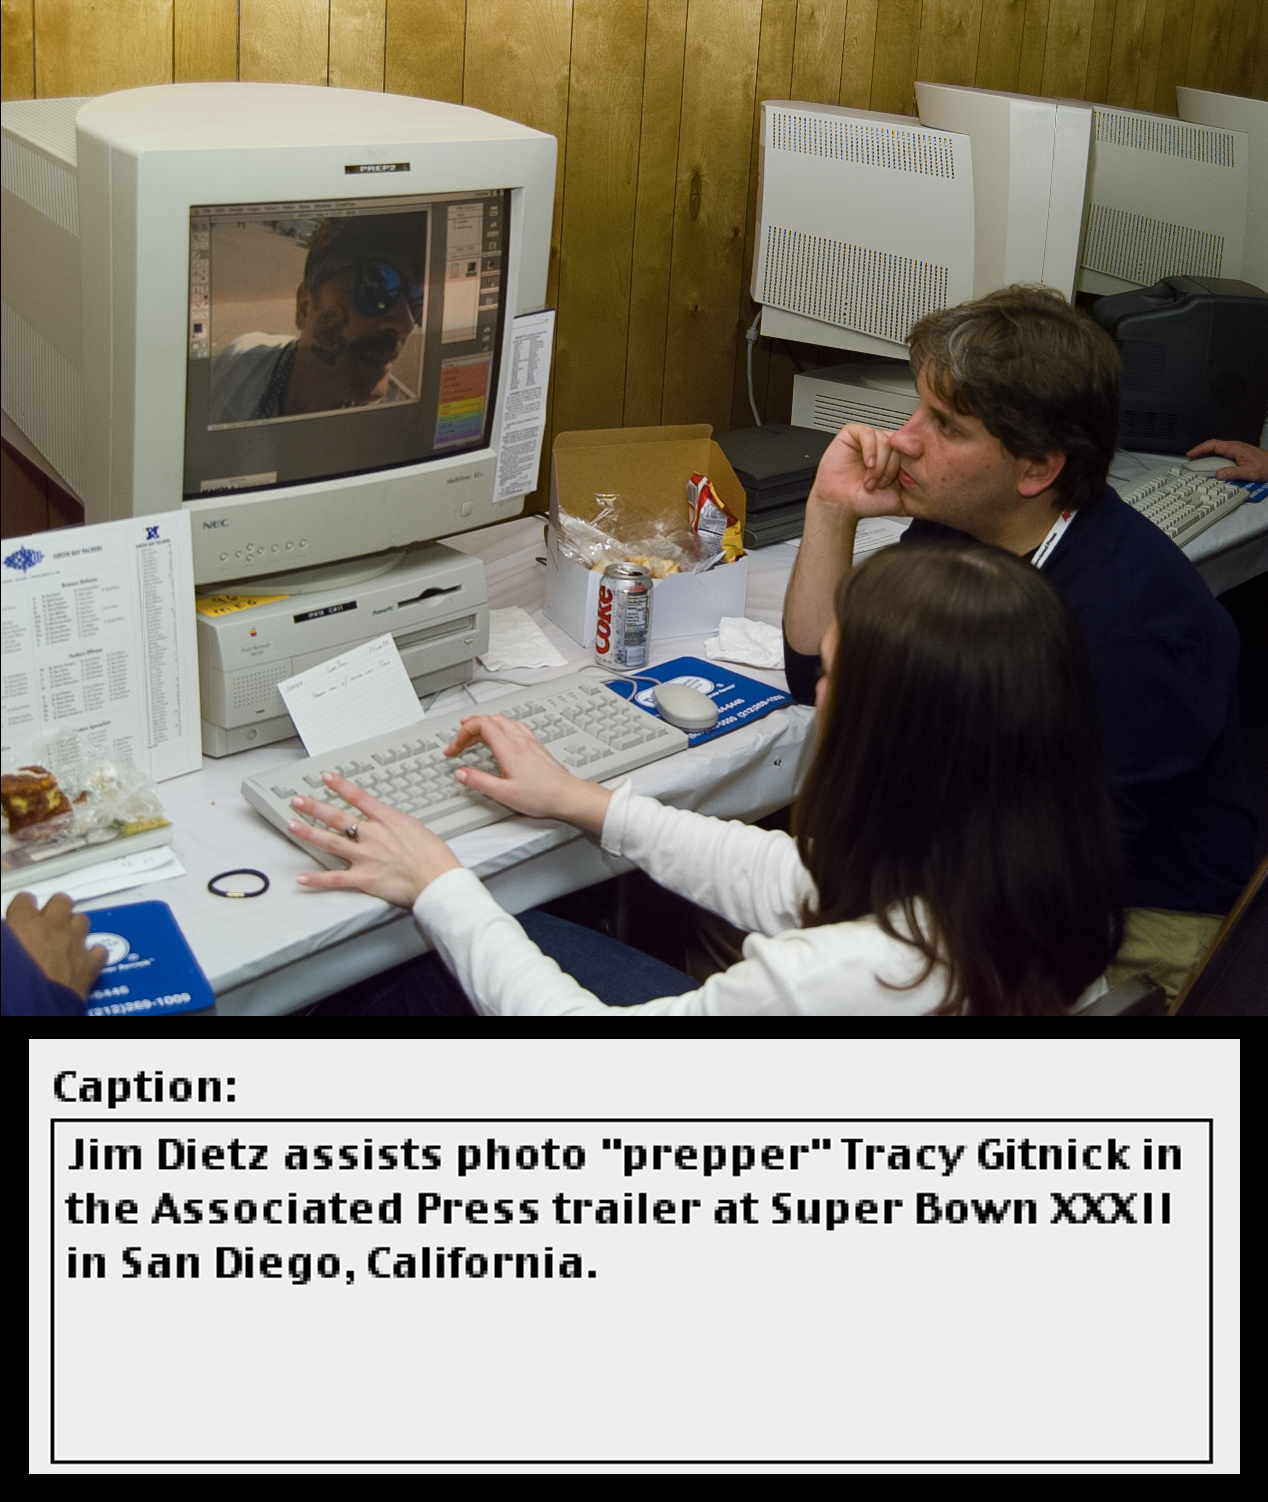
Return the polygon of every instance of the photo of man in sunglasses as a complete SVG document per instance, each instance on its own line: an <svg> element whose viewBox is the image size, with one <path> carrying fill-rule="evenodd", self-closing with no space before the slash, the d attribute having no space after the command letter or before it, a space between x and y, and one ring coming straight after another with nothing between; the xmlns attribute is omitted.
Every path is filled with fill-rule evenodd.
<svg viewBox="0 0 1268 1502"><path fill-rule="evenodd" d="M417 399L419 370L407 371L405 381L392 369L423 318L426 235L425 212L324 219L309 238L302 279L295 293L294 335L253 332L235 339L213 357L211 389L211 425L262 421ZM421 356L421 336L415 342L418 366Z"/></svg>

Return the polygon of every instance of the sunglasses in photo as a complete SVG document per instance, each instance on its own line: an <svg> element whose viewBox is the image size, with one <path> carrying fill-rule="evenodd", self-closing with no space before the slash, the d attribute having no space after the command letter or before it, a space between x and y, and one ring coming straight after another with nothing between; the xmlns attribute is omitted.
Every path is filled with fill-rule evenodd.
<svg viewBox="0 0 1268 1502"><path fill-rule="evenodd" d="M410 283L392 263L378 258L367 257L342 263L336 263L323 267L319 279L311 279L310 285L336 278L351 270L353 274L352 302L357 313L366 318L382 317L392 309L400 297L405 296L415 325L422 321L424 289L422 282Z"/></svg>

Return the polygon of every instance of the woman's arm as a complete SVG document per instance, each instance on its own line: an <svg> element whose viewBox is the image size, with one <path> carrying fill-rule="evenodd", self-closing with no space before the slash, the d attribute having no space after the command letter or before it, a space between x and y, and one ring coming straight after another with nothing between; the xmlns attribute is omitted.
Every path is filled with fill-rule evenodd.
<svg viewBox="0 0 1268 1502"><path fill-rule="evenodd" d="M561 819L602 838L605 847L634 861L662 884L748 930L771 934L798 926L801 904L815 892L789 836L664 807L651 799L632 797L626 784L617 793L577 778L560 765L524 725L496 715L467 718L447 754L454 755L479 739L489 746L502 771L501 777L463 767L455 775L472 792L485 795L528 817ZM315 828L297 819L288 827L294 835L348 862L348 869L302 874L297 880L313 888L355 888L408 908L438 876L461 866L449 847L415 819L390 808L345 779L326 772L325 783L360 814L355 842L344 835L352 816L318 800L296 796L292 806L329 827Z"/></svg>
<svg viewBox="0 0 1268 1502"><path fill-rule="evenodd" d="M483 1013L502 1016L709 1017L828 1015L900 1016L925 1014L935 1009L945 989L945 973L940 970L913 987L925 965L922 954L867 922L828 926L747 940L744 960L708 980L699 990L627 1007L606 1006L540 952L513 917L503 911L474 874L456 869L431 884L415 903L414 916L468 996Z"/></svg>
<svg viewBox="0 0 1268 1502"><path fill-rule="evenodd" d="M794 841L786 834L667 807L653 799L634 795L626 783L613 794L602 830L603 847L632 861L659 884L713 912L746 931L772 935L800 926L803 902L815 897L815 888L800 859Z"/></svg>

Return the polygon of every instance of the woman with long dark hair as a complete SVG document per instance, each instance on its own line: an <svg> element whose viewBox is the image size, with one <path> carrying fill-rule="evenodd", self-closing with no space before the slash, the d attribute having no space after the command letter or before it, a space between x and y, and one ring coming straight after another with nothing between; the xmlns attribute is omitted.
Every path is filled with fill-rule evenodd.
<svg viewBox="0 0 1268 1502"><path fill-rule="evenodd" d="M1012 555L972 546L887 549L847 575L837 596L835 621L823 642L817 753L795 811L795 837L665 807L622 786L614 792L571 776L522 725L493 715L468 718L450 752L482 739L503 769L501 778L464 768L455 774L467 787L525 815L570 821L668 887L750 932L741 962L697 988L612 1009L558 968L429 830L331 774L328 786L363 815L358 841L296 821L293 832L349 862L349 869L299 877L310 887L354 887L410 908L476 1011L505 1015L1063 1015L1094 985L1117 950L1121 934L1120 855L1098 746L1093 683L1078 626L1040 572ZM427 976L441 973L428 955L404 984L427 1013ZM348 817L314 799L296 799L296 808L338 831Z"/></svg>

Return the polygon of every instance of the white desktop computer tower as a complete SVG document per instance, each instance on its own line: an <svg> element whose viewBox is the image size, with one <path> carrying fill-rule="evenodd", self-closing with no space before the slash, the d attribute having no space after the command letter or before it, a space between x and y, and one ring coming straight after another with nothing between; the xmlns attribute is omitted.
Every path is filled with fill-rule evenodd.
<svg viewBox="0 0 1268 1502"><path fill-rule="evenodd" d="M925 314L970 298L973 290L973 163L969 137L927 127L909 117L802 102L769 100L762 103L758 207L751 296L762 305L762 334L902 359L909 330Z"/></svg>
<svg viewBox="0 0 1268 1502"><path fill-rule="evenodd" d="M893 432L903 426L919 405L914 379L908 366L894 361L882 360L845 364L797 374L794 378L791 423L795 426L835 433L847 423L859 423Z"/></svg>

